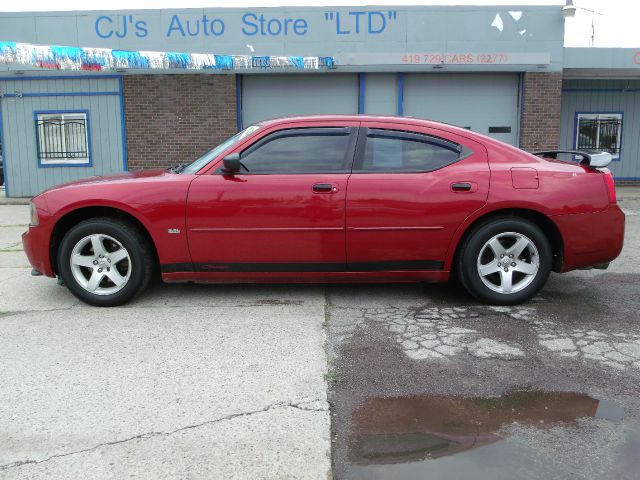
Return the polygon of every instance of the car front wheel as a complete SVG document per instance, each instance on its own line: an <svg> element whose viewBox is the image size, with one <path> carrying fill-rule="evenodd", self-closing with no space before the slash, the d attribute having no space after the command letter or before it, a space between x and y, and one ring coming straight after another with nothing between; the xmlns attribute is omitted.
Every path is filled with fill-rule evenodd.
<svg viewBox="0 0 640 480"><path fill-rule="evenodd" d="M60 245L58 257L58 272L69 289L80 300L95 306L116 306L126 303L145 289L152 275L153 260L147 240L135 227L126 222L110 218L97 218L84 221L73 227L65 236Z"/></svg>
<svg viewBox="0 0 640 480"><path fill-rule="evenodd" d="M457 269L461 282L470 293L483 302L500 305L511 305L520 303L533 297L545 284L551 271L552 259L552 250L548 240L539 227L524 219L511 217L495 219L480 225L469 234L463 242L457 261Z"/></svg>

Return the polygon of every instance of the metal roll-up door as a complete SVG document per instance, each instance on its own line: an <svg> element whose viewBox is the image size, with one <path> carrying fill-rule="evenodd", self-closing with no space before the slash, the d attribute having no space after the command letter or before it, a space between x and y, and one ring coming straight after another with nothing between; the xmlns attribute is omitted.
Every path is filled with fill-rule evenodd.
<svg viewBox="0 0 640 480"><path fill-rule="evenodd" d="M321 114L356 114L358 110L358 75L340 74L271 74L267 75L243 75L242 80L242 120L244 127L262 120L283 116Z"/></svg>
<svg viewBox="0 0 640 480"><path fill-rule="evenodd" d="M429 119L448 123L473 130L513 145L517 145L519 74L477 74L405 74L404 79L404 115Z"/></svg>

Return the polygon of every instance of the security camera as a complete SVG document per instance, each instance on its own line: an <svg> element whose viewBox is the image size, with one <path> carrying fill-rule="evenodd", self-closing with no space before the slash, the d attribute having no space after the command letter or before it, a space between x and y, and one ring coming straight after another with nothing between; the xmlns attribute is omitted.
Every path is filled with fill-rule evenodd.
<svg viewBox="0 0 640 480"><path fill-rule="evenodd" d="M567 0L566 4L562 9L562 14L564 18L573 18L575 15L577 9L573 4L573 0Z"/></svg>

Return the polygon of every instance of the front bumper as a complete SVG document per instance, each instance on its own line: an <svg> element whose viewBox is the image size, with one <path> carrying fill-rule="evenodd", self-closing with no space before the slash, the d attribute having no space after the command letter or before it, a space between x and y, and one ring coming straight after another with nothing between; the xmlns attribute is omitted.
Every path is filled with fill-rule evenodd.
<svg viewBox="0 0 640 480"><path fill-rule="evenodd" d="M49 277L55 277L50 261L49 246L50 232L40 226L29 226L29 230L22 234L22 242L25 253L32 267L37 271Z"/></svg>

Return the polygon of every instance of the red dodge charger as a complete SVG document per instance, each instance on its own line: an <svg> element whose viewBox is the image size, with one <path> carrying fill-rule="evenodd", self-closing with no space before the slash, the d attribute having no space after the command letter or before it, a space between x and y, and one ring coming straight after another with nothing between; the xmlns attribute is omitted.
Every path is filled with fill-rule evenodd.
<svg viewBox="0 0 640 480"><path fill-rule="evenodd" d="M622 252L625 216L617 205L613 178L606 168L611 155L571 152L568 162L554 159L559 152L541 152L543 156L533 155L490 138L457 127L413 118L333 115L287 118L266 121L246 128L187 165L108 177L97 177L58 186L32 198L31 223L22 241L35 273L61 278L74 295L91 305L112 306L125 303L142 292L157 269L165 282L446 282L454 273L468 292L483 302L507 305L525 301L541 290L551 271L562 272L580 268L604 268Z"/></svg>

